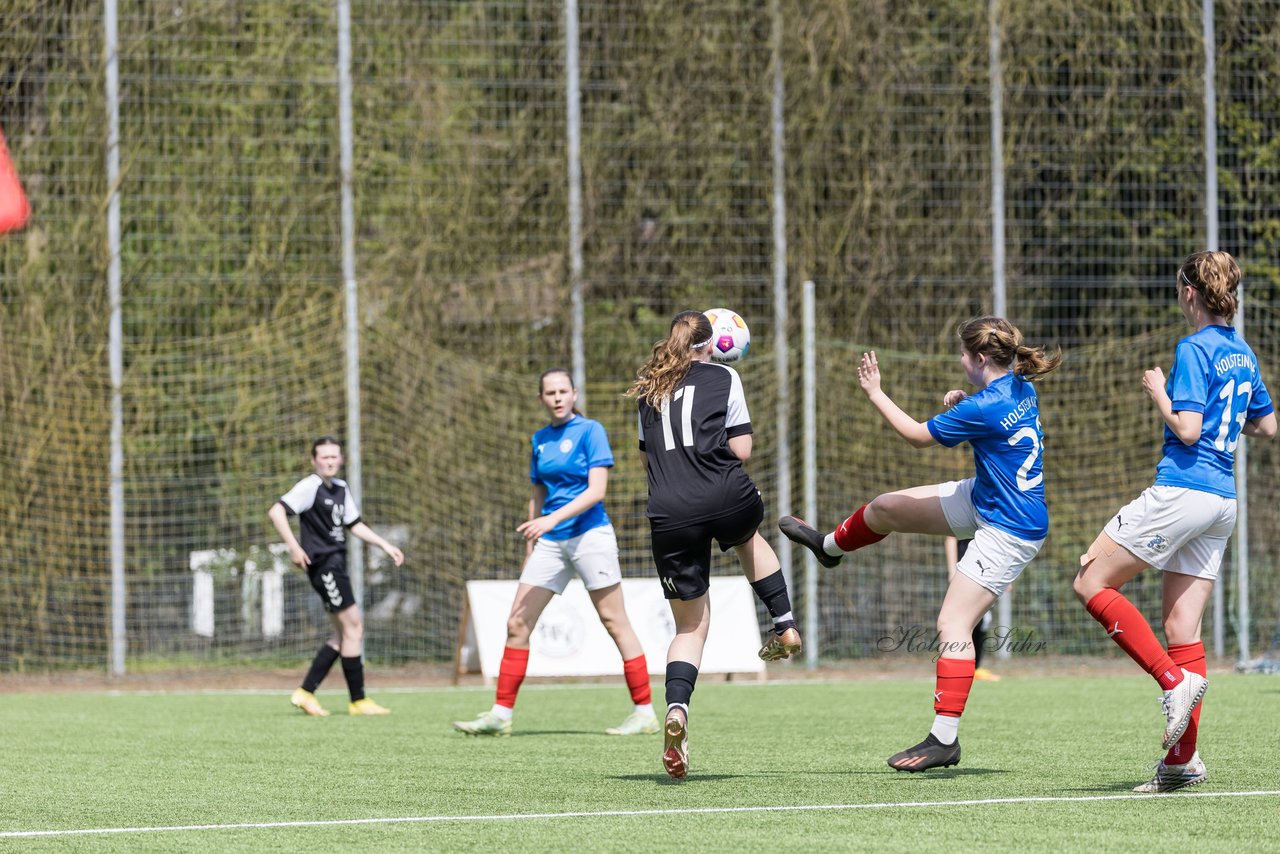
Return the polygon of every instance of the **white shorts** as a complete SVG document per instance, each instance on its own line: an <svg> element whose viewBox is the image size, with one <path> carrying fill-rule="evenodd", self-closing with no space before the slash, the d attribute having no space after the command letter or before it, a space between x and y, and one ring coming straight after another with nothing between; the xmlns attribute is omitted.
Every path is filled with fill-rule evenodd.
<svg viewBox="0 0 1280 854"><path fill-rule="evenodd" d="M957 570L999 597L1041 550L1044 540L1027 541L992 526L978 515L972 500L974 478L939 484L939 496L944 516L957 539L973 539L957 565Z"/></svg>
<svg viewBox="0 0 1280 854"><path fill-rule="evenodd" d="M519 581L524 584L547 589L560 595L575 574L581 577L587 590L591 591L616 585L622 581L616 536L612 525L606 525L592 529L577 537L555 541L542 537L537 541L524 565Z"/></svg>
<svg viewBox="0 0 1280 854"><path fill-rule="evenodd" d="M1228 540L1235 526L1237 507L1236 500L1197 490L1180 487L1153 485L1119 511L1104 527L1105 533L1140 559L1157 569L1216 581Z"/></svg>

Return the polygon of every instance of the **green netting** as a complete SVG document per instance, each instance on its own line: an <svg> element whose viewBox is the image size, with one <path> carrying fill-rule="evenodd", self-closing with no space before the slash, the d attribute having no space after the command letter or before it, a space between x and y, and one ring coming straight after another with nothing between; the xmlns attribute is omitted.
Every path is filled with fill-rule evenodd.
<svg viewBox="0 0 1280 854"><path fill-rule="evenodd" d="M960 383L955 324L992 306L989 3L852 3L811 0L781 4L789 336L774 338L771 3L737 0L627 4L580 1L586 410L607 425L618 461L608 494L628 576L651 575L641 470L624 386L675 310L724 304L743 313L754 330L753 354L741 367L757 432L751 472L777 514L777 347L793 356L791 438L800 503L799 282L818 282L819 500L824 525L886 489L965 476L965 452L915 452L889 434L857 391L853 367L862 348L878 349L891 392L918 418L937 412L943 391ZM297 660L325 631L317 600L298 573L282 578L283 625L268 628L261 617L270 503L307 471L310 439L345 430L343 279L340 240L336 13L330 0L123 2L119 11L127 612L130 663ZM400 0L352 4L355 184L365 517L404 546L410 560L399 571L370 559L365 598L370 655L387 661L450 657L465 578L514 576L524 547L513 531L526 509L527 436L542 425L535 376L570 357L568 149L562 2ZM1171 299L1174 264L1204 241L1203 44L1198 5L1051 2L1000 5L1009 314L1034 343L1063 346L1068 362L1041 385L1052 537L1013 594L1015 625L1048 641L1050 651L1106 653L1069 590L1078 555L1109 515L1150 481L1160 427L1139 387L1143 367L1168 364L1182 327ZM103 7L85 0L0 0L0 119L35 212L27 230L0 238L0 402L9 484L0 500L0 591L14 607L0 632L0 669L105 665L110 637L109 410ZM1248 337L1278 387L1280 236L1274 203L1280 188L1277 0L1226 0L1215 4L1220 241L1246 268ZM939 542L899 536L821 578L817 608L825 657L862 657L899 626L932 624L945 579ZM1253 649L1269 645L1280 607L1275 443L1250 442ZM213 633L197 632L193 552L234 550L211 565ZM1148 615L1158 615L1157 578L1134 588ZM1228 655L1234 650L1234 573L1226 574Z"/></svg>

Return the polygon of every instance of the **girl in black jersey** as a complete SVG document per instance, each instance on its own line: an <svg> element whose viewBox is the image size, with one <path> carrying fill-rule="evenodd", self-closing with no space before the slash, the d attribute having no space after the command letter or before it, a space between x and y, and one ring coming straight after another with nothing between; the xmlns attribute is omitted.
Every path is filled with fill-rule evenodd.
<svg viewBox="0 0 1280 854"><path fill-rule="evenodd" d="M387 715L390 711L365 696L362 652L363 640L363 621L346 568L347 532L365 542L380 548L400 567L405 559L402 551L366 526L345 481L336 476L343 463L340 443L330 435L317 439L312 446L313 474L301 480L270 508L267 514L298 567L305 570L333 623L333 635L318 651L301 686L294 691L290 703L309 716L329 716L313 694L334 663L340 659L350 695L349 715ZM289 515L299 516L301 539L295 536L288 520Z"/></svg>
<svg viewBox="0 0 1280 854"><path fill-rule="evenodd" d="M647 515L651 523L653 556L677 629L668 651L666 675L666 713L663 763L671 777L685 777L688 766L688 711L709 628L710 606L708 595L712 540L724 551L734 548L749 581L775 622L758 656L767 661L790 657L801 649L801 639L792 615L786 582L773 549L757 531L765 510L760 494L742 466L752 449L752 429L739 375L727 365L710 363L712 332L709 320L700 312L684 311L674 317L668 337L657 342L626 395L638 399L640 448L645 454L649 491Z"/></svg>

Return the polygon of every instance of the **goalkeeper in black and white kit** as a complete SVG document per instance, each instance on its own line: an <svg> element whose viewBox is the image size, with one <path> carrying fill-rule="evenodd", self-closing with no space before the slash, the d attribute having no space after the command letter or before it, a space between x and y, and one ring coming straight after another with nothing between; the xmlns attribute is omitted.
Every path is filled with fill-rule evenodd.
<svg viewBox="0 0 1280 854"><path fill-rule="evenodd" d="M343 464L340 442L327 435L316 440L311 448L314 473L302 479L269 509L268 516L288 549L293 562L306 571L311 584L321 598L333 624L334 634L318 651L301 686L293 692L291 703L309 716L329 716L313 694L339 657L350 694L349 715L385 715L391 712L365 696L362 654L363 626L361 610L355 600L346 565L346 530L362 541L380 547L399 567L405 560L402 551L374 532L362 521L354 499L345 482L335 476ZM295 537L287 518L296 514L300 520L301 542Z"/></svg>
<svg viewBox="0 0 1280 854"><path fill-rule="evenodd" d="M752 449L752 429L740 378L731 366L710 363L712 328L705 314L686 310L673 319L668 337L657 342L626 395L637 398L641 451L645 453L649 491L647 514L652 530L652 550L658 573L672 611L676 632L667 655L664 766L670 776L680 778L687 774L689 706L710 624L709 584L712 540L724 551L735 550L745 575L775 622L758 656L767 661L790 657L801 650L801 639L792 613L787 584L775 552L758 531L765 509L759 492L742 466Z"/></svg>

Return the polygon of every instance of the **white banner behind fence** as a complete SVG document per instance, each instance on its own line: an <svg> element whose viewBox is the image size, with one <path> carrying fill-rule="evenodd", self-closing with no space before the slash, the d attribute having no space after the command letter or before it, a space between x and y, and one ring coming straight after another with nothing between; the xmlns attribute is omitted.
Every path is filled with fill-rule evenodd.
<svg viewBox="0 0 1280 854"><path fill-rule="evenodd" d="M574 579L562 595L554 597L541 616L532 637L527 676L584 676L622 674L622 658L599 618L581 581ZM699 671L705 673L764 673L766 667L756 654L762 640L751 589L744 577L711 579L711 628ZM516 580L483 580L467 582L468 605L459 656L460 668L470 673L478 669L486 679L496 678L506 638L506 622L517 588ZM651 674L664 674L667 649L674 634L674 624L660 585L653 579L622 581L627 613L640 640Z"/></svg>

